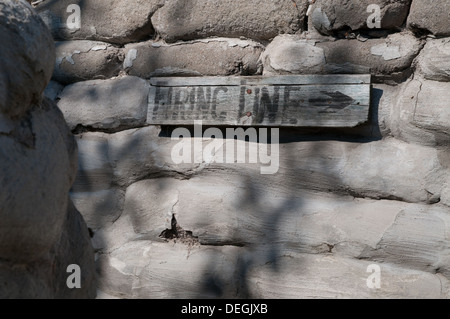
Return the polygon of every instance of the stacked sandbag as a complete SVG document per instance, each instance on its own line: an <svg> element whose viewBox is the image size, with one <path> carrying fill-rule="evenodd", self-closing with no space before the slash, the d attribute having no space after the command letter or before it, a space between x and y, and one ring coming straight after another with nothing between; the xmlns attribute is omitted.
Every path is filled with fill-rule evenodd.
<svg viewBox="0 0 450 319"><path fill-rule="evenodd" d="M55 59L53 40L45 24L26 1L2 1L0 5L0 37L3 44L0 50L1 67L0 82L0 198L0 298L84 298L95 297L96 292L93 253L87 228L82 217L69 200L69 191L75 179L77 167L77 145L61 113L53 102L43 98L43 92L51 78ZM71 289L67 284L67 266L77 264L81 269L81 288Z"/></svg>

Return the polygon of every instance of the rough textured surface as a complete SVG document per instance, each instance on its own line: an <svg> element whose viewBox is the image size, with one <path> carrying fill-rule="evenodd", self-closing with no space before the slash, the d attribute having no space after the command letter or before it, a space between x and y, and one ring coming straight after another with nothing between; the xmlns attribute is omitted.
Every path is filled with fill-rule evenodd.
<svg viewBox="0 0 450 319"><path fill-rule="evenodd" d="M121 69L123 60L120 49L106 43L95 41L76 41L56 42L56 59L55 70L53 75L53 79L63 84L68 84L84 80L105 79L117 76Z"/></svg>
<svg viewBox="0 0 450 319"><path fill-rule="evenodd" d="M417 59L418 67L419 71L426 79L438 81L450 82L450 38L443 38L445 39L428 40L427 43Z"/></svg>
<svg viewBox="0 0 450 319"><path fill-rule="evenodd" d="M121 44L140 40L149 37L154 31L150 21L150 18L154 12L164 4L164 0L115 0L111 1L97 0L47 0L37 5L36 9L51 30L54 38L61 39L96 40ZM71 26L70 23L75 23L74 16L76 13L73 8L68 5L76 5L80 7L81 22L79 26Z"/></svg>
<svg viewBox="0 0 450 319"><path fill-rule="evenodd" d="M356 39L352 40L328 41L323 42L314 40L303 39L297 36L287 35L280 36L273 40L262 56L265 75L282 74L328 74L332 73L353 74L364 74L369 73L373 75L375 80L381 81L386 80L396 81L404 79L411 74L410 65L419 52L422 46L420 41L408 32L400 34L393 34L384 39L374 39L363 42Z"/></svg>
<svg viewBox="0 0 450 319"><path fill-rule="evenodd" d="M26 121L21 123L25 128L25 132L32 127L34 136L34 144L31 148L9 136L0 137L2 165L1 184L6 186L0 193L0 209L2 221L0 230L2 259L9 260L14 271L24 279L16 280L8 275L7 282L11 288L4 291L4 298L79 298L95 297L95 277L92 271L94 262L88 235L83 235L87 230L81 216L70 207L68 200L68 191L74 179L76 170L76 148L68 129L63 123L63 118L56 106L50 104L46 109L33 111L30 120L31 126L27 126ZM65 281L67 276L66 267L73 262L83 266L83 290L68 290ZM30 267L35 270L20 269L12 266L12 262L27 263L34 262ZM52 263L47 260L49 254L58 260L58 268L53 268ZM14 184L6 182L14 179ZM27 138L26 134L19 138ZM32 143L31 139L26 141Z"/></svg>
<svg viewBox="0 0 450 319"><path fill-rule="evenodd" d="M129 74L146 78L157 76L213 75L252 75L258 73L258 60L263 49L261 45L255 42L236 39L218 39L210 39L178 43L169 45L158 42L149 41L140 43L127 45L124 51L126 55L123 67Z"/></svg>
<svg viewBox="0 0 450 319"><path fill-rule="evenodd" d="M415 102L414 109L410 109L410 113L412 121L412 124L420 128L434 132L449 135L450 133L450 114L448 106L448 101L450 97L449 85L447 83L428 81L420 81L421 85ZM439 142L439 136L435 139Z"/></svg>
<svg viewBox="0 0 450 319"><path fill-rule="evenodd" d="M331 298L336 299L341 298L364 299L393 298L444 299L448 298L448 290L449 280L442 276L420 271L410 270L406 272L404 268L387 264L381 264L381 282L380 289L371 289L367 287L367 279L370 274L368 271L371 261L359 261L341 258L337 256L319 256L288 254L280 258L276 266L268 265L262 261L250 269L248 276L250 280L247 284L254 298L304 298Z"/></svg>
<svg viewBox="0 0 450 319"><path fill-rule="evenodd" d="M208 298L231 297L237 282L236 273L236 265L238 265L239 247L195 247L190 251L185 245L169 245L144 241L128 243L110 255L101 255L98 262L102 270L102 278L99 288L107 293L127 298L144 298L144 296L152 296L156 298ZM221 289L226 289L229 293L224 293ZM218 262L210 263L213 259Z"/></svg>
<svg viewBox="0 0 450 319"><path fill-rule="evenodd" d="M396 138L415 143L432 146L441 145L448 145L449 137L448 112L447 102L449 97L448 87L448 83L444 82L429 81L418 77L417 79L406 82L399 90L395 99L390 106L390 115L387 123L392 133Z"/></svg>
<svg viewBox="0 0 450 319"><path fill-rule="evenodd" d="M440 273L447 277L450 275L450 269L448 263L448 255L450 244L448 234L450 218L447 208L435 207L428 209L425 207L412 207L404 210L396 216L395 222L388 228L383 237L378 244L377 251L369 248L362 253L362 257L369 257L373 261L382 260L398 264L407 264L416 269L431 272Z"/></svg>
<svg viewBox="0 0 450 319"><path fill-rule="evenodd" d="M39 264L18 265L2 262L0 265L0 297L3 299L13 299L17 298L30 299L48 299L53 297L51 292L48 288L49 284L46 272L50 270L49 267L43 267Z"/></svg>
<svg viewBox="0 0 450 319"><path fill-rule="evenodd" d="M76 166L72 166L70 156L67 150L66 141L69 131L61 132L57 129L54 119L63 120L57 109L53 106L49 111L36 110L27 118L18 123L13 133L9 136L0 135L0 156L2 160L0 166L0 184L5 185L0 193L0 213L2 221L0 228L0 258L26 261L31 261L43 256L60 235L67 208L67 194L73 181L70 176L74 174ZM57 112L56 116L51 112Z"/></svg>
<svg viewBox="0 0 450 319"><path fill-rule="evenodd" d="M174 144L167 138L158 138L160 131L158 128L151 126L146 128L127 130L113 134L95 133L86 133L79 135L77 140L80 151L78 175L74 185L74 190L82 192L104 190L108 189L112 183L117 184L122 186L126 186L147 176L156 175L166 172L169 174L176 174L177 169L181 171L192 169L193 165L189 164L178 166L171 163L170 150Z"/></svg>
<svg viewBox="0 0 450 319"><path fill-rule="evenodd" d="M182 198L175 208L180 224L205 240L203 245L188 246L181 243L159 243L152 233L147 233L100 255L98 263L102 270L101 289L112 295L128 298L139 298L151 296L157 298L203 298L207 297L222 298L248 297L263 298L378 298L400 298L407 296L418 298L448 298L448 278L444 275L447 268L442 262L435 262L441 257L445 261L448 237L442 231L434 235L426 233L435 227L435 222L439 221L441 229L448 229L448 216L430 211L433 217L418 218L417 211L426 207L389 201L381 202L361 200L357 201L320 197L320 200L307 194L293 202L281 197L275 201L285 204L275 217L270 207L263 213L257 206L248 205L238 214L231 209L224 211L227 217L210 210L214 205L216 192L205 204L203 211L195 211L195 218L183 204L188 203ZM391 263L381 263L381 289L369 289L366 284L368 266L377 262L386 249ZM405 265L416 265L416 258L427 262L427 258L434 260L433 268L444 266L437 275L426 271L427 266L405 270ZM226 207L241 199L239 194L229 193L221 198ZM231 236L207 245L208 238L219 233L227 235L226 229ZM259 197L254 204L274 204L274 197L265 198ZM157 218L155 228L163 230L166 218ZM428 247L436 245L433 252L440 251L437 255L427 254L423 256L419 250L430 251ZM116 233L125 232L130 233L130 224L122 224L122 229L115 228ZM248 241L254 240L254 245L241 247L240 235ZM407 242L413 242L418 247L417 251L411 249ZM363 250L365 254L360 258L348 258L359 254ZM157 216L148 215L147 221ZM359 226L349 225L350 220ZM410 232L411 225L415 225L414 231ZM163 190L162 196L171 192ZM342 219L343 212L349 220ZM194 187L193 194L199 191ZM139 221L135 220L133 224L138 225ZM345 276L345 285L341 280ZM274 285L280 288L274 291ZM189 182L184 182L189 189Z"/></svg>
<svg viewBox="0 0 450 319"><path fill-rule="evenodd" d="M295 36L283 35L275 38L267 47L261 58L264 64L264 75L268 75L276 73L308 74L321 73L326 62L324 52L322 48L316 46L315 41L309 41Z"/></svg>
<svg viewBox="0 0 450 319"><path fill-rule="evenodd" d="M78 165L77 177L72 188L73 191L78 192L95 192L108 189L111 185L113 172L109 161L108 150L108 141L104 134L100 133L88 133L77 136L77 142L79 150Z"/></svg>
<svg viewBox="0 0 450 319"><path fill-rule="evenodd" d="M264 188L264 182L255 183L256 189L252 192L245 189L245 181L237 179L223 180L223 176L209 176L204 178L194 178L189 181L179 181L167 178L155 182L151 180L142 181L134 184L127 189L124 214L131 219L135 233L144 234L150 239L155 240L163 229L170 228L171 215L175 214L177 221L184 229L191 230L202 245L255 245L259 244L276 245L285 243L294 251L309 253L318 253L330 250L326 243L332 246L339 244L340 252L357 258L366 246L375 248L383 233L394 221L396 215L407 206L399 202L360 200L315 194L304 190L290 196L284 192L280 197L273 188ZM350 220L360 220L361 224L354 228L348 226ZM198 209L196 201L191 198L201 198L202 207ZM354 240L358 245L349 245L348 241ZM221 187L216 186L222 180ZM366 229L369 223L372 228ZM220 202L220 207L214 204ZM373 214L378 211L383 214Z"/></svg>
<svg viewBox="0 0 450 319"><path fill-rule="evenodd" d="M110 135L104 134L98 137L90 134L84 134L83 143L89 143L90 138L103 140L96 147L98 153L91 151L92 157L100 160L82 170L83 176L88 176L85 181L94 180L91 187L95 187L96 176L104 176L106 181L114 179L114 183L126 186L145 177L172 176L189 177L216 170L223 171L230 176L239 176L243 171L256 175L252 177L253 182L269 183L271 187L291 193L296 189L326 190L373 198L394 198L412 202L436 202L439 198L444 168L435 149L401 142L394 139L361 144L325 141L285 143L280 145L279 170L275 175L260 175L260 164L217 163L219 155L208 161L201 161L200 154L194 154L196 163L176 165L171 158L171 151L178 141L163 137L158 137L158 130L152 127L134 130L130 130ZM222 147L227 148L233 146L233 140L221 140L215 142ZM248 152L249 142L237 145L237 152ZM380 160L373 162L370 154L379 154ZM206 139L199 142L205 147L212 142ZM303 154L299 158L292 154Z"/></svg>
<svg viewBox="0 0 450 319"><path fill-rule="evenodd" d="M2 165L1 184L5 185L0 193L0 208L2 223L0 229L1 244L0 249L2 260L9 260L8 264L4 265L6 273L2 270L0 276L7 278L1 282L7 284L8 288L0 289L2 298L95 298L95 279L92 249L84 222L80 214L74 210L68 200L68 191L75 178L76 166L76 146L59 110L53 105L43 109L33 111L30 118L20 124L25 126L25 134L32 126L35 144L31 147L24 146L24 142L33 143L26 134L19 137L27 140L21 142L10 136L0 136ZM69 264L79 264L82 268L82 290L69 290L66 285L67 274L66 269ZM14 263L28 266L15 266ZM16 275L11 275L11 270ZM55 261L49 260L55 257ZM27 125L28 120L31 125Z"/></svg>
<svg viewBox="0 0 450 319"><path fill-rule="evenodd" d="M155 127L150 126L141 129L125 131L109 136L109 144L108 152L111 165L114 169L114 182L120 185L128 185L145 177L151 175L157 175L166 170L171 170L169 149L173 145L169 139L161 139L159 144L158 137L160 131ZM192 166L188 164L187 167Z"/></svg>
<svg viewBox="0 0 450 319"><path fill-rule="evenodd" d="M80 82L67 86L59 96L60 100L57 105L62 111L68 124L71 129L75 128L79 125L83 127L90 127L98 129L104 129L119 130L145 124L147 113L148 90L149 86L147 82L136 77L122 77L109 80L96 80Z"/></svg>
<svg viewBox="0 0 450 319"><path fill-rule="evenodd" d="M177 221L183 228L192 231L202 245L229 245L248 246L261 244L287 246L292 251L315 254L335 249L339 254L357 258L370 256L381 247L380 240L386 235L386 231L391 228L395 235L389 235L389 245L398 249L408 249L405 238L405 247L399 248L393 236L411 236L416 245L424 245L424 250L436 240L443 244L428 253L436 257L435 262L439 261L439 256L445 257L448 248L446 232L442 230L434 235L438 237L430 242L425 232L408 233L408 226L403 223L415 223L419 211L425 217L416 223L430 232L434 229L436 220L441 220L442 229L448 229L450 220L444 207L433 209L424 205L408 204L396 201L356 199L320 194L304 190L295 194L283 192L278 193L276 188L264 188L264 181L256 183L254 192L244 190L245 181L233 178L222 183L221 187L217 187L218 181L223 180L223 175L192 179L188 182L169 179L140 181L129 187L126 195L124 213L130 219L134 232L151 240L156 240L161 231L170 227L171 215L175 214ZM391 262L400 264L402 253L398 250ZM417 258L423 258L423 253L418 250L407 250ZM196 198L203 203L200 209L192 198ZM423 269L411 260L411 265ZM446 268L447 266L439 264L436 268ZM398 216L402 216L407 221L400 221ZM218 207L215 203L222 203Z"/></svg>
<svg viewBox="0 0 450 319"><path fill-rule="evenodd" d="M3 45L0 51L0 58L2 62L0 68L0 112L13 117L21 117L30 109L32 103L38 103L45 88L53 72L53 62L55 58L54 45L51 37L40 18L25 1L2 1L0 5L0 41Z"/></svg>
<svg viewBox="0 0 450 319"><path fill-rule="evenodd" d="M75 210L68 197L69 190L75 179L77 164L77 146L61 112L53 102L48 99L41 100L42 92L49 82L54 58L54 50L50 34L41 20L34 15L31 7L25 1L10 1L0 3L0 25L2 40L9 39L1 48L0 57L5 58L3 78L9 80L1 86L14 94L1 96L2 100L0 118L0 269L0 298L94 298L96 293L96 282L93 251L87 228L80 214ZM81 288L73 290L67 286L67 267L74 264L81 266ZM8 21L1 20L5 12ZM23 95L15 95L21 91Z"/></svg>
<svg viewBox="0 0 450 319"><path fill-rule="evenodd" d="M377 5L380 7L381 29L387 29L398 28L402 26L406 19L408 13L411 0L390 1L391 0L365 0L359 1L337 0L317 0L313 6L312 12L310 17L315 28L322 33L327 34L333 34L333 32L345 29L355 30L362 29L370 29L367 25L367 20L373 11L367 12L369 5Z"/></svg>
<svg viewBox="0 0 450 319"><path fill-rule="evenodd" d="M439 201L441 189L441 178L445 172L435 149L411 145L393 140L363 144L348 153L342 177L345 185L358 194L375 198L398 198L406 201L435 203ZM374 151L380 157L375 163L370 159Z"/></svg>
<svg viewBox="0 0 450 319"><path fill-rule="evenodd" d="M281 33L295 33L304 30L304 18L307 6L307 0L291 1L276 0L268 2L263 0L246 0L237 2L232 0L167 0L165 5L152 16L152 23L159 35L168 42L173 42L180 39L189 40L214 36L237 38L241 36L252 39L261 40L268 40Z"/></svg>
<svg viewBox="0 0 450 319"><path fill-rule="evenodd" d="M103 0L65 1L45 0L35 5L57 39L56 73L44 94L58 103L76 136L79 151L77 172L75 145L57 111L44 105L19 104L17 115L0 111L0 139L13 140L23 155L33 151L33 130L54 122L61 138L45 149L65 146L67 160L48 154L40 168L52 167L42 184L53 178L71 188L70 197L90 227L99 281L98 298L450 298L450 170L448 110L449 48L449 22L447 1L410 0L314 1L306 18L307 0L244 1L194 0ZM171 154L181 145L170 137L176 126L152 126L146 122L148 101L154 101L147 80L161 81L161 76L227 76L239 85L236 75L335 74L372 74L369 121L354 128L280 128L279 142L272 135L271 164L278 168L273 175L262 174L261 152L256 164L225 160L223 152L235 146L235 138L212 140L188 137L182 142L205 150L205 157L195 151L186 163L175 164ZM0 297L6 281L10 294L37 297L93 297L92 254L85 225L66 196L58 191L71 212L47 217L64 235L47 233L46 253L23 267L0 256ZM83 291L69 292L64 286L64 265L72 258L82 266ZM265 151L264 133L260 132L260 143L239 143L234 152L250 156L250 146ZM370 28L368 5L380 5L381 28ZM381 267L380 288L369 288L366 283L373 265ZM75 12L67 11L69 3L81 6L80 30L68 30ZM201 104L201 99L184 103L188 108ZM210 77L201 79L211 85L218 79ZM59 172L59 164L68 167L69 173ZM36 124L36 113L45 124ZM48 79L33 84L46 86ZM0 155L10 150L1 146ZM34 183L24 190L36 190ZM16 71L6 63L4 69ZM250 95L256 88L246 87ZM61 252L74 251L72 256Z"/></svg>
<svg viewBox="0 0 450 319"><path fill-rule="evenodd" d="M447 0L413 0L411 5L410 14L409 13L407 24L409 28L415 31L421 31L430 32L437 36L450 36L450 22L449 18L450 4Z"/></svg>
<svg viewBox="0 0 450 319"><path fill-rule="evenodd" d="M119 189L109 189L93 192L72 192L70 196L75 206L81 212L86 223L91 229L97 229L116 221L121 214L123 209L123 205L124 193Z"/></svg>
<svg viewBox="0 0 450 319"><path fill-rule="evenodd" d="M81 215L70 201L63 227L63 231L60 238L51 251L55 256L53 263L54 270L50 278L51 282L55 285L55 290L54 297L60 299L84 299L96 297L97 284L97 275L95 271L95 263L94 254L87 226ZM80 288L74 289L69 289L66 284L67 278L70 274L67 270L68 265L75 265L80 266Z"/></svg>
<svg viewBox="0 0 450 319"><path fill-rule="evenodd" d="M213 170L188 180L175 180L171 178L146 180L131 185L127 190L124 213L119 220L96 233L94 243L100 252L98 265L101 270L101 289L111 295L124 298L181 298L240 298L244 297L265 298L402 298L449 298L448 263L450 219L447 207L439 205L410 204L398 201L358 199L314 192L299 191L289 179L283 181L288 190L259 179L247 169L247 174L233 175ZM193 233L202 245L188 245L181 243L160 243L158 236L162 230L169 228L173 213L179 225ZM366 284L368 276L367 267L373 264L381 266L381 289L369 289Z"/></svg>
<svg viewBox="0 0 450 319"><path fill-rule="evenodd" d="M94 255L87 228L80 214L70 202L62 228L61 235L51 249L49 255L34 262L23 264L14 264L11 262L4 262L0 263L0 297L10 299L79 299L94 298L96 295L96 278L94 260ZM81 288L77 289L69 289L66 284L67 276L68 278L67 265L76 264L80 266L81 272Z"/></svg>

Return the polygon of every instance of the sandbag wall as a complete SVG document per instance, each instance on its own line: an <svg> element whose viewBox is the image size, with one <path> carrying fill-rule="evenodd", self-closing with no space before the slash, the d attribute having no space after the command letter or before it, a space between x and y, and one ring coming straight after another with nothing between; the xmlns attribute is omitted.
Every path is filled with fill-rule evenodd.
<svg viewBox="0 0 450 319"><path fill-rule="evenodd" d="M0 244L0 299L33 298L95 298L97 289L94 253L86 223L69 198L69 192L77 173L77 148L75 140L65 122L63 115L54 102L43 97L43 92L52 77L55 54L52 36L43 22L28 3L21 1L0 1L0 39L2 43L0 50Z"/></svg>
<svg viewBox="0 0 450 319"><path fill-rule="evenodd" d="M56 48L55 71L45 94L56 101L77 140L79 151L78 174L70 196L93 232L100 286L99 297L140 298L254 297L259 298L396 298L417 297L448 298L450 274L450 182L449 178L450 88L450 4L445 0L367 0L362 1L318 0L311 4L305 0L108 0L44 0L35 4L35 8L52 31ZM200 163L175 164L170 156L175 143L162 127L146 125L149 93L149 79L161 76L203 76L276 75L280 74L371 74L373 83L369 122L351 130L319 130L281 129L280 168L275 175L262 175L255 164ZM181 228L191 231L197 239L165 241L158 236L171 225L173 215ZM368 20L379 9L379 26L369 27ZM378 269L379 282L369 283L374 269Z"/></svg>

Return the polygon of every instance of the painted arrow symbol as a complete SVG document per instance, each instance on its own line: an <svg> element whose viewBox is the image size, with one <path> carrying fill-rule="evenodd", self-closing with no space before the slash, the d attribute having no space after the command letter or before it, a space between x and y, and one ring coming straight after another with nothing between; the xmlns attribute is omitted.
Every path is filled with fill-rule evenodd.
<svg viewBox="0 0 450 319"><path fill-rule="evenodd" d="M332 92L321 91L320 93L325 95L329 97L317 98L308 99L311 106L320 107L328 107L324 110L319 113L327 113L333 110L341 110L354 103L355 101L354 99L338 91Z"/></svg>

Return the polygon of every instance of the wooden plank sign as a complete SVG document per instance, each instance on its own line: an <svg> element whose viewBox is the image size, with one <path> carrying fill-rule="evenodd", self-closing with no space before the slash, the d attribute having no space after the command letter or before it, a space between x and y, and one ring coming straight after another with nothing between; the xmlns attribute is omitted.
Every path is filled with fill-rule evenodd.
<svg viewBox="0 0 450 319"><path fill-rule="evenodd" d="M325 127L353 127L367 121L370 103L370 75L294 75L296 76L254 77L211 77L151 78L150 83L149 106L147 120L147 124L164 125L193 125L195 120L202 120L202 125L217 125L238 126L242 125L261 126Z"/></svg>

